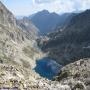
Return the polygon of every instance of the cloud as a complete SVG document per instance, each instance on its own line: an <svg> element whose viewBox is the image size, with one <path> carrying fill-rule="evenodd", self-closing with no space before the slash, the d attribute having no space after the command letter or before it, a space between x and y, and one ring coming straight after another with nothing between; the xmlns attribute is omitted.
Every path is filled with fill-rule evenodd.
<svg viewBox="0 0 90 90"><path fill-rule="evenodd" d="M32 0L33 4L33 5L37 2L35 0Z"/></svg>
<svg viewBox="0 0 90 90"><path fill-rule="evenodd" d="M80 11L88 9L90 9L90 0L34 0L35 2L34 7L33 5L34 10L36 6L37 7L37 11L39 11L45 9L50 10L48 11L53 12L62 13L67 12Z"/></svg>
<svg viewBox="0 0 90 90"><path fill-rule="evenodd" d="M88 9L90 9L90 0L84 0L82 3L81 9L83 10Z"/></svg>
<svg viewBox="0 0 90 90"><path fill-rule="evenodd" d="M74 6L74 2L73 2L70 0L65 1L67 0L34 0L34 3L32 7L34 11L40 11L44 9L49 10L51 12L55 12L59 13L70 12L74 11L76 9L72 6Z"/></svg>
<svg viewBox="0 0 90 90"><path fill-rule="evenodd" d="M29 15L35 13L44 9L45 9L51 12L55 12L60 14L61 12L61 14L67 12L80 11L88 9L90 9L90 0L22 0L24 1L20 0L8 0L6 1L12 4L8 4L8 5L11 11L12 10L13 11L15 15Z"/></svg>

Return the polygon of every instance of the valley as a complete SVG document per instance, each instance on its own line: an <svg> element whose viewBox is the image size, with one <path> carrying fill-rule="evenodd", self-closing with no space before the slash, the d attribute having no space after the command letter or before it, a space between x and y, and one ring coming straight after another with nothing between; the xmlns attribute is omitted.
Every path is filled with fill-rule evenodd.
<svg viewBox="0 0 90 90"><path fill-rule="evenodd" d="M65 87L58 82L57 81L53 82L50 80L46 79L42 77L32 69L36 67L36 60L38 60L46 56L46 54L45 54L38 48L36 40L38 36L38 30L31 22L26 19L17 22L17 21L13 14L0 2L0 36L0 89L18 90L42 90L43 87L43 90L52 90L53 88L57 89L58 88L62 89L61 88L65 89L70 87L68 86ZM28 25L26 24L27 22L28 24ZM57 86L60 85L60 87ZM56 83L56 87L55 85Z"/></svg>
<svg viewBox="0 0 90 90"><path fill-rule="evenodd" d="M14 15L10 12L4 4L0 1L0 90L90 90L90 10L88 10L78 13L66 13L62 15L61 16L55 13L50 13L46 10L37 13L31 17L24 17L20 19L16 19Z"/></svg>

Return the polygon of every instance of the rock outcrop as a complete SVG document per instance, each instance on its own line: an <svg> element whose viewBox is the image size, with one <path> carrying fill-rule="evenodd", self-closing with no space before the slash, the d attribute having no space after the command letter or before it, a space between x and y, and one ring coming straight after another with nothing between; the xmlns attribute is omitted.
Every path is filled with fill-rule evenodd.
<svg viewBox="0 0 90 90"><path fill-rule="evenodd" d="M38 75L32 70L35 65L35 60L41 57L42 56L42 52L36 47L35 48L36 43L35 39L30 37L30 36L27 31L22 30L21 28L16 25L16 19L15 19L13 14L0 2L0 88L12 88L17 87L15 88L20 88L20 90L23 90L23 88L26 88L28 84L26 82L31 80L35 80L35 77L39 77L39 75ZM14 85L17 84L16 86Z"/></svg>
<svg viewBox="0 0 90 90"><path fill-rule="evenodd" d="M71 90L89 90L90 88L90 68L89 70L90 66L90 59L82 59L80 60L75 62L68 65L67 65L61 69L59 74L58 75L55 79L55 80L60 82L60 83L69 85L71 88Z"/></svg>
<svg viewBox="0 0 90 90"><path fill-rule="evenodd" d="M28 32L28 36L32 39L34 39L34 40L38 38L39 31L37 27L26 17L23 18L16 21L16 22L19 28L21 28L23 30Z"/></svg>
<svg viewBox="0 0 90 90"><path fill-rule="evenodd" d="M9 27L12 26L10 27L16 26L16 20L12 13L0 2L0 24L2 24Z"/></svg>

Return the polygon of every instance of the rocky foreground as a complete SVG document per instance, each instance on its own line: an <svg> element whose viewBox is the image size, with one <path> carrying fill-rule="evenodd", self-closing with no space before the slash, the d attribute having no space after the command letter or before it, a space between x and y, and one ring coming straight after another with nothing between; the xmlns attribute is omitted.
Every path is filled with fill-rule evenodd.
<svg viewBox="0 0 90 90"><path fill-rule="evenodd" d="M7 89L12 90L12 89L15 90L70 90L70 87L66 85L61 85L59 82L55 81L53 82L46 79L44 79L38 76L37 74L33 73L34 72L29 70L26 74L26 72L25 69L18 66L19 67L17 67L10 65L0 64L0 88L2 89L9 90Z"/></svg>
<svg viewBox="0 0 90 90"><path fill-rule="evenodd" d="M19 66L17 68L15 65L11 66L13 65L0 64L0 88L9 88L9 90L13 89L18 90L90 90L90 68L89 70L90 66L90 59L84 59L80 60L76 62L70 64L62 68L60 72L57 77L54 78L54 81L48 80L41 77L37 74L35 74L35 72L31 70L28 70Z"/></svg>
<svg viewBox="0 0 90 90"><path fill-rule="evenodd" d="M90 59L82 59L78 61L65 66L66 67L63 67L58 75L55 79L55 80L60 82L62 84L66 84L70 86L71 90L90 90Z"/></svg>

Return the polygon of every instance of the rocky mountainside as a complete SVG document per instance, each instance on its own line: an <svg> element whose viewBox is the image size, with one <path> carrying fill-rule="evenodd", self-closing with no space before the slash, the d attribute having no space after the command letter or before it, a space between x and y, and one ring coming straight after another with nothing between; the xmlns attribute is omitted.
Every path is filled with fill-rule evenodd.
<svg viewBox="0 0 90 90"><path fill-rule="evenodd" d="M65 13L61 15L60 14L60 19L58 24L56 26L53 31L48 34L51 34L49 35L54 34L55 31L61 31L65 28L66 28L71 19L75 16L79 14L80 13Z"/></svg>
<svg viewBox="0 0 90 90"><path fill-rule="evenodd" d="M9 27L12 26L16 26L16 21L14 17L10 11L9 10L8 11L6 7L1 4L3 3L0 3L0 24L2 24Z"/></svg>
<svg viewBox="0 0 90 90"><path fill-rule="evenodd" d="M57 81L53 82L43 78L36 73L35 72L33 69L35 67L36 63L36 59L42 58L43 54L37 47L37 44L35 40L35 38L31 38L30 34L28 34L28 29L24 28L25 29L24 31L22 27L16 25L16 19L15 19L13 14L0 2L0 35L0 89L9 90L42 90L43 87L43 90L70 90L70 87L67 85L62 85L58 82ZM31 28L31 30L33 26L31 24ZM21 25L22 25L21 21L20 24ZM28 23L30 24L32 23ZM32 35L32 32L31 33Z"/></svg>
<svg viewBox="0 0 90 90"><path fill-rule="evenodd" d="M40 31L41 34L46 34L53 31L53 29L54 31L56 27L59 26L61 26L58 28L61 28L65 23L66 20L68 23L69 19L67 21L66 19L70 16L72 15L68 13L61 15L59 15L55 13L51 13L46 10L42 10L44 11L41 11L35 14L31 17L29 17L30 19L34 24Z"/></svg>
<svg viewBox="0 0 90 90"><path fill-rule="evenodd" d="M18 22L16 22L20 29L21 28L23 30L28 32L29 36L33 39L37 39L39 31L37 27L34 26L34 24L32 24L32 22L26 17L23 18L16 21Z"/></svg>
<svg viewBox="0 0 90 90"><path fill-rule="evenodd" d="M90 65L90 60L88 59L83 59L79 61L75 62L74 61L79 59L77 58L83 58L88 57L90 56L89 53L90 49L89 48L89 23L90 11L88 10L78 15L73 18L72 19L68 25L62 32L58 33L60 31L55 32L55 35L49 38L45 37L44 38L43 40L44 42L42 49L45 51L50 51L49 56L56 59L60 64L64 64L64 65L68 63L74 62L74 63L67 65L60 70L60 72L57 77L55 77L54 81L48 80L46 78L42 78L38 73L36 73L34 69L36 65L36 60L41 58L46 55L37 47L37 43L36 40L38 36L38 29L26 18L24 18L21 20L16 21L16 20L13 14L0 2L0 89L9 90L89 90L90 88L90 83L89 79L90 77L90 69L89 71ZM55 68L55 70L58 68L53 67L50 69L54 70ZM52 66L51 65L52 63L51 62L49 66L48 64L48 68ZM56 65L55 61L53 65ZM83 25L85 24L86 26Z"/></svg>
<svg viewBox="0 0 90 90"><path fill-rule="evenodd" d="M41 50L40 52L39 49L35 48L34 45L36 42L35 40L30 37L31 36L27 34L29 33L25 31L20 29L16 24L16 19L15 19L13 14L0 2L0 88L14 88L14 87L19 89L22 90L24 89L22 88L27 88L30 83L29 80L34 81L35 79L35 74L36 76L36 77L40 75L36 75L35 72L32 71L32 69L35 65L35 60L40 57L42 56Z"/></svg>
<svg viewBox="0 0 90 90"><path fill-rule="evenodd" d="M51 37L50 39L49 37L48 41L45 41L45 43L42 49L47 52L47 51L49 52L49 56L54 59L61 64L65 65L69 63L73 62L82 58L86 58L88 57L89 59L90 55L90 29L89 31L90 27L90 10L88 10L86 11L81 13L73 17L70 21L66 28L62 31L59 30L55 32L54 33Z"/></svg>
<svg viewBox="0 0 90 90"><path fill-rule="evenodd" d="M71 90L90 90L90 68L89 70L90 66L90 59L82 59L78 61L65 66L66 67L63 67L57 77L54 78L54 80L61 82L63 84L68 84L70 86Z"/></svg>

